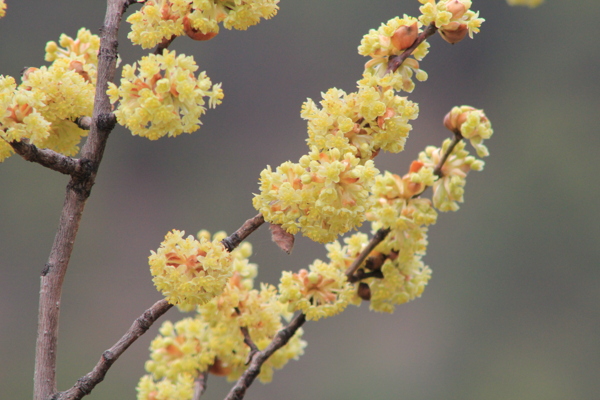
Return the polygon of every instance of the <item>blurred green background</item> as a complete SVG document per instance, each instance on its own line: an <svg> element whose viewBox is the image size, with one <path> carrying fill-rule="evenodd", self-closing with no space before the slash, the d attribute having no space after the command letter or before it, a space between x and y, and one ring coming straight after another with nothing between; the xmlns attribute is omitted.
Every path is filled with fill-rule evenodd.
<svg viewBox="0 0 600 400"><path fill-rule="evenodd" d="M599 399L600 385L600 245L598 151L600 144L600 47L597 43L600 2L550 0L539 9L511 8L502 0L475 1L473 6L485 19L481 33L452 47L437 36L430 39L432 50L421 64L431 77L408 96L422 108L404 153L377 157L378 168L402 174L423 146L440 143L448 134L441 125L442 116L454 105L468 104L485 110L495 130L484 172L469 175L465 202L457 213L442 214L430 233L430 249L425 259L434 275L422 298L398 308L392 316L369 312L367 303L328 320L305 324L306 354L275 374L273 384L255 384L247 393L247 399ZM244 32L224 30L209 43L177 39L171 48L193 56L214 82L223 82L225 103L205 115L203 128L194 134L153 142L132 136L121 127L112 132L98 178L87 206L63 291L58 360L59 390L64 390L92 368L104 350L111 346L143 311L160 298L151 281L146 258L171 228L183 229L192 234L200 229L233 231L256 213L250 202L261 170L305 154L306 124L298 117L302 101L334 86L351 92L366 60L355 52L363 34L397 15L419 13L417 0L282 1L279 15ZM13 156L0 167L0 399L31 399L39 278L56 230L67 178ZM74 37L82 25L97 33L104 17L104 2L90 0L41 2L8 0L7 16L0 20L0 73L17 76L23 67L44 65L44 44L64 33ZM271 243L265 226L250 238L261 281L276 283L282 269L298 270L326 253L323 248L299 237L293 255L285 255ZM132 399L158 323L119 359L89 399ZM146 53L126 42L127 24L122 25L120 51L124 63L131 63ZM206 399L221 399L230 386L222 378L210 377ZM181 318L175 309L160 320Z"/></svg>

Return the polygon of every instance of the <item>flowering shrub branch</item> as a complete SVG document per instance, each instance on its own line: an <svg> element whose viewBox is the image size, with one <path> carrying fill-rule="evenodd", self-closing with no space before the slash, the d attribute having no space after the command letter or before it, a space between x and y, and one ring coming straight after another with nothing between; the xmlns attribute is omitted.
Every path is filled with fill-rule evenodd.
<svg viewBox="0 0 600 400"><path fill-rule="evenodd" d="M193 57L167 50L171 42L182 35L201 42L215 37L221 28L243 30L277 14L279 0L220 1L212 0L109 0L101 38L82 28L74 39L66 35L46 46L47 67L26 69L18 86L13 77L0 76L0 162L15 152L27 160L70 176L58 230L41 278L34 384L34 400L77 400L90 393L121 354L173 305L185 312L195 311L194 316L175 322L165 321L151 345L151 354L137 388L139 400L198 400L206 390L208 373L236 381L226 399L241 399L255 379L269 383L275 370L303 354L306 343L302 338L304 322L330 317L366 300L373 311L393 312L396 306L420 297L432 274L422 260L428 244L427 233L440 212L456 211L463 200L467 172L482 170L484 163L466 150L467 139L480 158L490 155L483 142L492 136L491 123L482 110L467 106L453 107L442 123L455 135L438 146L426 146L403 176L378 170L374 161L381 151L401 153L419 111L418 105L400 93L412 93L416 81L425 81L428 75L419 65L430 49L426 39L438 32L451 45L478 32L483 20L472 8L472 0L421 0L420 17L395 17L364 35L357 52L368 58L354 92L333 88L323 92L321 101L306 100L300 114L307 122L308 150L297 162L287 161L274 169L267 165L259 177L260 191L252 201L259 214L247 220L234 234L199 232L195 237L173 229L148 259L154 284L165 298L146 310L115 345L103 353L95 368L65 392L56 391L56 351L62 286L86 202L90 195L109 135L118 122L133 134L153 140L198 131L204 113L222 103L223 89L199 69ZM257 266L249 261L253 247L244 240L266 221L271 225L273 242L290 254L297 232L327 247L327 261L319 260L296 272L282 271L279 285L255 284ZM132 25L128 38L145 49L155 47L154 53L122 68L120 81L116 83L118 26L128 6L138 2L143 6L126 19ZM339 237L369 222L373 237L357 232L338 241ZM540 1L512 1L532 6ZM79 141L87 135L87 141L79 151ZM0 0L0 18L7 6ZM422 196L431 187L431 199Z"/></svg>

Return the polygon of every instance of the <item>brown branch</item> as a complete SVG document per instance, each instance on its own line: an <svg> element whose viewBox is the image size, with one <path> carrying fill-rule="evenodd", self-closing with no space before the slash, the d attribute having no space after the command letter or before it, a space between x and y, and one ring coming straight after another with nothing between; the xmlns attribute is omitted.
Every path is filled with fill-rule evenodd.
<svg viewBox="0 0 600 400"><path fill-rule="evenodd" d="M134 322L127 332L122 336L120 340L102 354L101 358L91 372L80 378L73 387L63 392L59 392L52 397L53 400L78 400L91 393L95 386L103 380L107 372L112 365L128 347L132 344L149 329L152 324L173 306L164 299L155 303L152 307L148 309L139 317Z"/></svg>
<svg viewBox="0 0 600 400"><path fill-rule="evenodd" d="M389 228L385 229L381 228L375 234L368 244L359 255L348 268L345 273L348 279L348 280L352 282L353 276L360 266L365 260L374 248L385 239L385 237L389 234L390 230Z"/></svg>
<svg viewBox="0 0 600 400"><path fill-rule="evenodd" d="M169 38L165 38L157 45L155 51L154 49L154 54L157 55L162 55L163 51L168 48L171 43L175 40L177 36L175 35L174 35Z"/></svg>
<svg viewBox="0 0 600 400"><path fill-rule="evenodd" d="M391 56L388 62L388 67L385 73L394 73L407 58L412 55L413 51L424 41L429 37L436 33L438 29L433 22L425 28L417 38L414 43L401 54L397 56Z"/></svg>
<svg viewBox="0 0 600 400"><path fill-rule="evenodd" d="M264 223L264 217L260 213L252 218L247 220L239 229L228 237L222 240L222 242L226 249L230 252L234 249L247 237Z"/></svg>
<svg viewBox="0 0 600 400"><path fill-rule="evenodd" d="M300 313L284 328L279 331L275 336L272 342L263 350L256 353L255 354L246 370L232 388L225 399L228 400L241 400L244 396L246 391L258 375L263 364L273 353L288 343L288 342L301 326L305 323L306 319L304 314Z"/></svg>
<svg viewBox="0 0 600 400"><path fill-rule="evenodd" d="M454 132L454 136L452 141L450 145L442 157L438 164L434 169L434 174L441 178L443 176L442 171L443 166L446 161L453 151L455 147L463 138L463 137L460 132Z"/></svg>
<svg viewBox="0 0 600 400"><path fill-rule="evenodd" d="M192 400L199 400L206 390L207 389L208 371L204 371L199 374L194 383L194 391L193 395Z"/></svg>
<svg viewBox="0 0 600 400"><path fill-rule="evenodd" d="M34 400L46 400L56 393L56 358L62 286L72 251L86 201L90 194L104 151L108 137L115 124L114 115L111 114L111 106L106 92L109 81L114 80L117 54L118 28L123 14L130 0L109 0L101 37L98 59L98 70L91 129L87 140L81 151L81 159L89 161L89 172L81 176L72 176L68 185L58 228L47 262L41 276L34 381Z"/></svg>
<svg viewBox="0 0 600 400"><path fill-rule="evenodd" d="M81 160L66 156L49 149L40 149L34 145L30 144L27 140L24 139L20 141L9 142L15 152L27 161L37 163L52 170L68 175L84 175L89 172L89 164L84 162Z"/></svg>
<svg viewBox="0 0 600 400"><path fill-rule="evenodd" d="M248 327L242 326L241 325L240 330L244 338L244 342L250 349L250 350L246 363L247 364L250 362L256 352L260 351L259 350L255 343L253 341L249 333ZM235 311L238 316L241 315L239 308L235 307Z"/></svg>

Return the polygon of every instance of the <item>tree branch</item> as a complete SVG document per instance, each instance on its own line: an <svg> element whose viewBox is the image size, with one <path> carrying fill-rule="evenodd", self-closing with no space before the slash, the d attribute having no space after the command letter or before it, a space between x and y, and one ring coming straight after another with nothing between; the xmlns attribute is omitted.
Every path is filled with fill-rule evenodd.
<svg viewBox="0 0 600 400"><path fill-rule="evenodd" d="M49 149L40 149L34 145L30 144L27 140L24 139L20 141L9 142L15 152L27 161L37 163L52 170L68 175L84 175L89 172L89 164L81 160L66 156Z"/></svg>
<svg viewBox="0 0 600 400"><path fill-rule="evenodd" d="M73 387L63 392L58 393L51 399L56 400L78 400L91 393L95 386L103 380L108 370L126 349L148 330L152 324L173 306L164 299L157 302L150 308L145 311L141 316L137 318L129 329L116 344L104 352L93 370L78 380Z"/></svg>
<svg viewBox="0 0 600 400"><path fill-rule="evenodd" d="M262 351L257 352L252 359L249 366L229 392L225 400L242 400L246 391L258 375L263 364L273 353L285 345L302 325L306 322L305 314L301 313L295 316L290 323L276 334L272 342Z"/></svg>
<svg viewBox="0 0 600 400"><path fill-rule="evenodd" d="M129 0L109 0L101 37L98 61L98 71L91 128L88 138L81 152L81 159L89 161L89 172L81 176L73 175L68 185L58 228L47 264L42 272L39 304L34 383L34 400L47 400L56 392L56 358L61 296L63 283L86 201L90 194L104 151L109 134L116 122L106 93L108 82L114 79L116 65L118 36L118 27Z"/></svg>
<svg viewBox="0 0 600 400"><path fill-rule="evenodd" d="M222 242L226 249L230 252L234 249L247 237L264 223L264 217L260 213L252 218L247 220L239 229L228 237L222 240Z"/></svg>

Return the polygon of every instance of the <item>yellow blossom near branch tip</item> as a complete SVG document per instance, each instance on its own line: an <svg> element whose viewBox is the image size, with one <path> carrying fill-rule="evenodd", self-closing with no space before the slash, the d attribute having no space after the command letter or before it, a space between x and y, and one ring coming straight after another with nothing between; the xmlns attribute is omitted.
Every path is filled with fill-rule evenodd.
<svg viewBox="0 0 600 400"><path fill-rule="evenodd" d="M199 241L190 236L183 238L185 232L174 230L168 233L157 252L151 252L149 262L154 284L170 303L176 305L198 305L206 303L219 294L224 290L227 280L232 274L232 257L227 251L221 242L215 241L209 241L203 238Z"/></svg>
<svg viewBox="0 0 600 400"><path fill-rule="evenodd" d="M166 40L186 34L194 40L209 40L218 34L220 22L227 29L245 30L250 26L258 24L262 18L269 19L277 13L279 0L257 0L235 1L207 0L147 0L139 11L132 14L127 20L132 26L128 38L135 44L140 45L144 48L150 48Z"/></svg>
<svg viewBox="0 0 600 400"><path fill-rule="evenodd" d="M296 273L285 271L282 274L279 287L281 303L288 304L290 311L301 310L306 316L307 320L314 320L335 315L341 312L346 308L353 293L353 286L348 282L345 273L335 265L329 264L319 260L315 260L308 270L303 269Z"/></svg>
<svg viewBox="0 0 600 400"><path fill-rule="evenodd" d="M201 123L200 118L206 111L206 102L204 98L208 96L208 106L212 108L221 103L223 92L219 84L213 84L205 72L201 72L197 79L193 74L198 68L192 56L177 55L174 51L165 50L162 55L151 55L143 57L138 64L124 65L120 87L110 82L107 93L113 103L119 102L115 114L119 123L130 129L133 134L155 140L163 136L174 137L184 132L189 133L199 130Z"/></svg>

